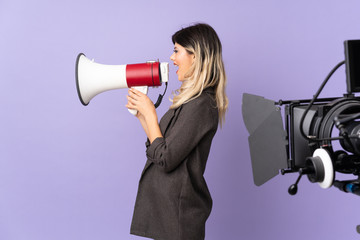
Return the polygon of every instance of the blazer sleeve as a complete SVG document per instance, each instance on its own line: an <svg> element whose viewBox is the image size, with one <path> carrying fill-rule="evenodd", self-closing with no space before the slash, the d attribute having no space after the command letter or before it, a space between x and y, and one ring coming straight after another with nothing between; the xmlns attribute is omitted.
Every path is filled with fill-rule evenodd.
<svg viewBox="0 0 360 240"><path fill-rule="evenodd" d="M183 105L176 121L166 137L156 138L146 150L148 160L156 164L164 169L164 171L169 172L175 169L190 153L209 132L216 131L218 123L217 109L210 103L209 98L202 98L193 100Z"/></svg>

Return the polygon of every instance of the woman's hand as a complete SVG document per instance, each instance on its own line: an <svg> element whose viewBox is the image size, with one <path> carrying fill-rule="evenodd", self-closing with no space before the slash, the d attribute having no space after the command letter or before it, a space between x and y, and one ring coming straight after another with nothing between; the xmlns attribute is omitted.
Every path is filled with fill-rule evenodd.
<svg viewBox="0 0 360 240"><path fill-rule="evenodd" d="M130 88L128 92L129 95L127 97L128 102L126 106L127 108L136 110L138 111L136 116L140 121L140 122L143 127L145 132L151 143L158 137L162 137L162 136L158 122L157 114L153 102L149 99L147 95L135 89Z"/></svg>
<svg viewBox="0 0 360 240"><path fill-rule="evenodd" d="M142 118L147 118L156 116L156 111L153 103L146 94L144 94L136 89L130 88L128 91L129 96L128 94L127 98L128 102L126 106L127 108L137 110L138 112L136 116L139 118L144 117Z"/></svg>

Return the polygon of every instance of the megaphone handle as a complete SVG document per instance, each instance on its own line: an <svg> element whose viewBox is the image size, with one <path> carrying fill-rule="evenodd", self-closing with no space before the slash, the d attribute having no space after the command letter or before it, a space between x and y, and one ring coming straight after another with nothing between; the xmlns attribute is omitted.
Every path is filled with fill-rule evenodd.
<svg viewBox="0 0 360 240"><path fill-rule="evenodd" d="M147 95L148 91L148 86L135 86L137 87L132 87L135 89L141 92L142 92L142 93ZM128 110L132 115L136 116L137 112L137 110L129 109Z"/></svg>

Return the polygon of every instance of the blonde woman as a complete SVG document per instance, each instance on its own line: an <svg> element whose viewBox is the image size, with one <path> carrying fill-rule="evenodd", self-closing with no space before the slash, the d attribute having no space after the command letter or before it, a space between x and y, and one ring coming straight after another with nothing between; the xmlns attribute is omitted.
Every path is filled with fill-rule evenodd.
<svg viewBox="0 0 360 240"><path fill-rule="evenodd" d="M146 145L147 161L140 180L131 227L131 234L161 240L200 240L205 238L205 223L211 211L212 201L207 185L203 176L211 145L212 140L217 130L218 125L223 123L228 101L225 91L226 79L222 57L222 48L220 40L212 27L206 24L196 24L180 30L173 35L174 51L170 58L178 68L177 72L178 80L182 82L181 87L176 92L169 110L162 118L159 124L154 105L146 95L134 89L129 89L127 108L138 110L137 116L148 138Z"/></svg>

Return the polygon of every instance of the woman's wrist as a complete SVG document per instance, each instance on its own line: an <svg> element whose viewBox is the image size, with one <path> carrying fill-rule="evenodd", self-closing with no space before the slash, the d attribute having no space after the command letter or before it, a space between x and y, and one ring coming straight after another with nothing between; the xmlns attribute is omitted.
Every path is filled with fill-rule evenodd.
<svg viewBox="0 0 360 240"><path fill-rule="evenodd" d="M163 137L158 123L157 120L157 118L152 118L150 122L147 122L148 130L148 137L150 141L151 144L156 138Z"/></svg>

